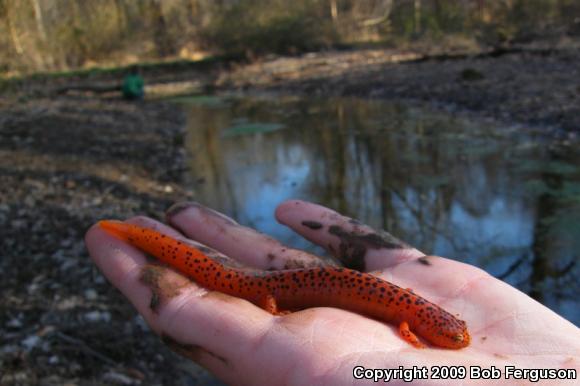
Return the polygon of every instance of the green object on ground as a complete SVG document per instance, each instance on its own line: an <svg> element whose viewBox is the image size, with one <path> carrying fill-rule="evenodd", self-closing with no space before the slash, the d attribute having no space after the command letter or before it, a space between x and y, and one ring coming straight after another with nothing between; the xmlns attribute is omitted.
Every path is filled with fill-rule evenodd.
<svg viewBox="0 0 580 386"><path fill-rule="evenodd" d="M138 74L129 74L123 79L122 89L122 93L124 98L129 99L139 99L143 98L144 92L144 82L142 77Z"/></svg>

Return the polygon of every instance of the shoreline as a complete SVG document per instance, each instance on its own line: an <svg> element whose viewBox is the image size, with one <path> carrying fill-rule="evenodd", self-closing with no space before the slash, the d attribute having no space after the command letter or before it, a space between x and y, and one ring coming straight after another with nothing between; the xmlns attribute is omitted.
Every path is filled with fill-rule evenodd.
<svg viewBox="0 0 580 386"><path fill-rule="evenodd" d="M483 117L490 117L506 123L526 125L546 131L556 139L575 138L580 131L580 70L575 63L580 62L580 50L574 47L555 50L549 55L543 50L530 51L524 50L504 54L499 57L470 55L457 59L443 60L426 58L397 61L402 58L388 50L375 50L320 53L315 53L293 58L285 57L266 60L221 73L216 83L219 90L264 91L321 96L353 96L393 100L409 99L425 102L448 109L464 111ZM367 64L370 56L375 63Z"/></svg>

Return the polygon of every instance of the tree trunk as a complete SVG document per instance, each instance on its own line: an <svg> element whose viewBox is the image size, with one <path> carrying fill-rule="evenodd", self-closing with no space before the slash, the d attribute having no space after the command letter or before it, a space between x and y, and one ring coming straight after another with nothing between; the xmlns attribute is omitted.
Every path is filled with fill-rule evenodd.
<svg viewBox="0 0 580 386"><path fill-rule="evenodd" d="M417 36L421 31L421 0L414 0L414 32Z"/></svg>
<svg viewBox="0 0 580 386"><path fill-rule="evenodd" d="M194 24L196 20L196 16L197 16L199 11L198 8L197 0L191 0L186 3L186 7L188 16L188 20L190 24Z"/></svg>
<svg viewBox="0 0 580 386"><path fill-rule="evenodd" d="M331 16L333 23L337 24L338 13L337 0L330 0L330 10Z"/></svg>
<svg viewBox="0 0 580 386"><path fill-rule="evenodd" d="M45 42L47 39L47 37L43 19L42 10L40 4L38 0L31 0L34 12L37 28L41 41Z"/></svg>
<svg viewBox="0 0 580 386"><path fill-rule="evenodd" d="M151 8L154 26L154 38L157 49L158 54L161 58L175 53L175 46L173 41L168 33L167 27L167 23L164 16L161 1L159 0L151 0L150 4Z"/></svg>
<svg viewBox="0 0 580 386"><path fill-rule="evenodd" d="M6 24L9 31L13 47L18 55L22 55L24 51L22 44L20 40L18 32L13 21L15 19L11 12L12 8L10 1L5 1Z"/></svg>
<svg viewBox="0 0 580 386"><path fill-rule="evenodd" d="M126 5L123 0L116 0L115 3L117 18L119 25L118 27L121 32L121 36L126 36L128 33L127 12Z"/></svg>

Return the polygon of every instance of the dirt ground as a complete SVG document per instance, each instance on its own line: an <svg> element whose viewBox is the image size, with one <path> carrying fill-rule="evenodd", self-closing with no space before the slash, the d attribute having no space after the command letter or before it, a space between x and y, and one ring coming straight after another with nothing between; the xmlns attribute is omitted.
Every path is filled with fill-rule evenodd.
<svg viewBox="0 0 580 386"><path fill-rule="evenodd" d="M106 77L87 80L57 79L38 85L31 81L14 94L0 98L0 310L0 385L83 385L106 384L129 385L197 385L218 384L211 376L179 359L152 334L125 299L110 286L90 262L82 240L86 229L99 218L123 218L141 213L162 219L164 210L174 202L196 197L182 186L182 176L187 169L184 145L185 116L178 105L155 99L130 104L113 95L85 92L61 92L68 84L113 84L118 79ZM324 96L349 95L377 98L414 98L507 121L544 128L546 133L557 141L573 139L580 129L580 49L573 44L563 48L537 49L492 55L448 57L387 50L370 50L316 53L298 57L272 58L251 64L230 66L226 71L210 67L206 72L184 68L145 74L152 96L156 89L173 90L171 84L193 84L200 89L291 92Z"/></svg>
<svg viewBox="0 0 580 386"><path fill-rule="evenodd" d="M184 116L175 105L157 102L133 104L119 100L102 100L98 98L65 97L56 99L34 99L2 113L2 138L0 144L0 256L0 333L2 344L0 348L0 385L179 384L191 384L186 372L175 368L175 357L148 330L129 304L110 286L91 264L83 243L83 234L98 218L122 218L140 213L160 218L170 203L191 197L179 185L184 166L183 138Z"/></svg>

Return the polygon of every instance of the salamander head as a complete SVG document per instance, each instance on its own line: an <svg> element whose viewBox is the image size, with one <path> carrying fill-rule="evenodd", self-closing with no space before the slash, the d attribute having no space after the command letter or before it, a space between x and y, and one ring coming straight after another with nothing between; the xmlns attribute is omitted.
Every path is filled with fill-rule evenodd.
<svg viewBox="0 0 580 386"><path fill-rule="evenodd" d="M466 347L470 344L471 338L465 322L458 319L454 318L444 325L430 340L435 344L442 347L453 349L458 349Z"/></svg>

